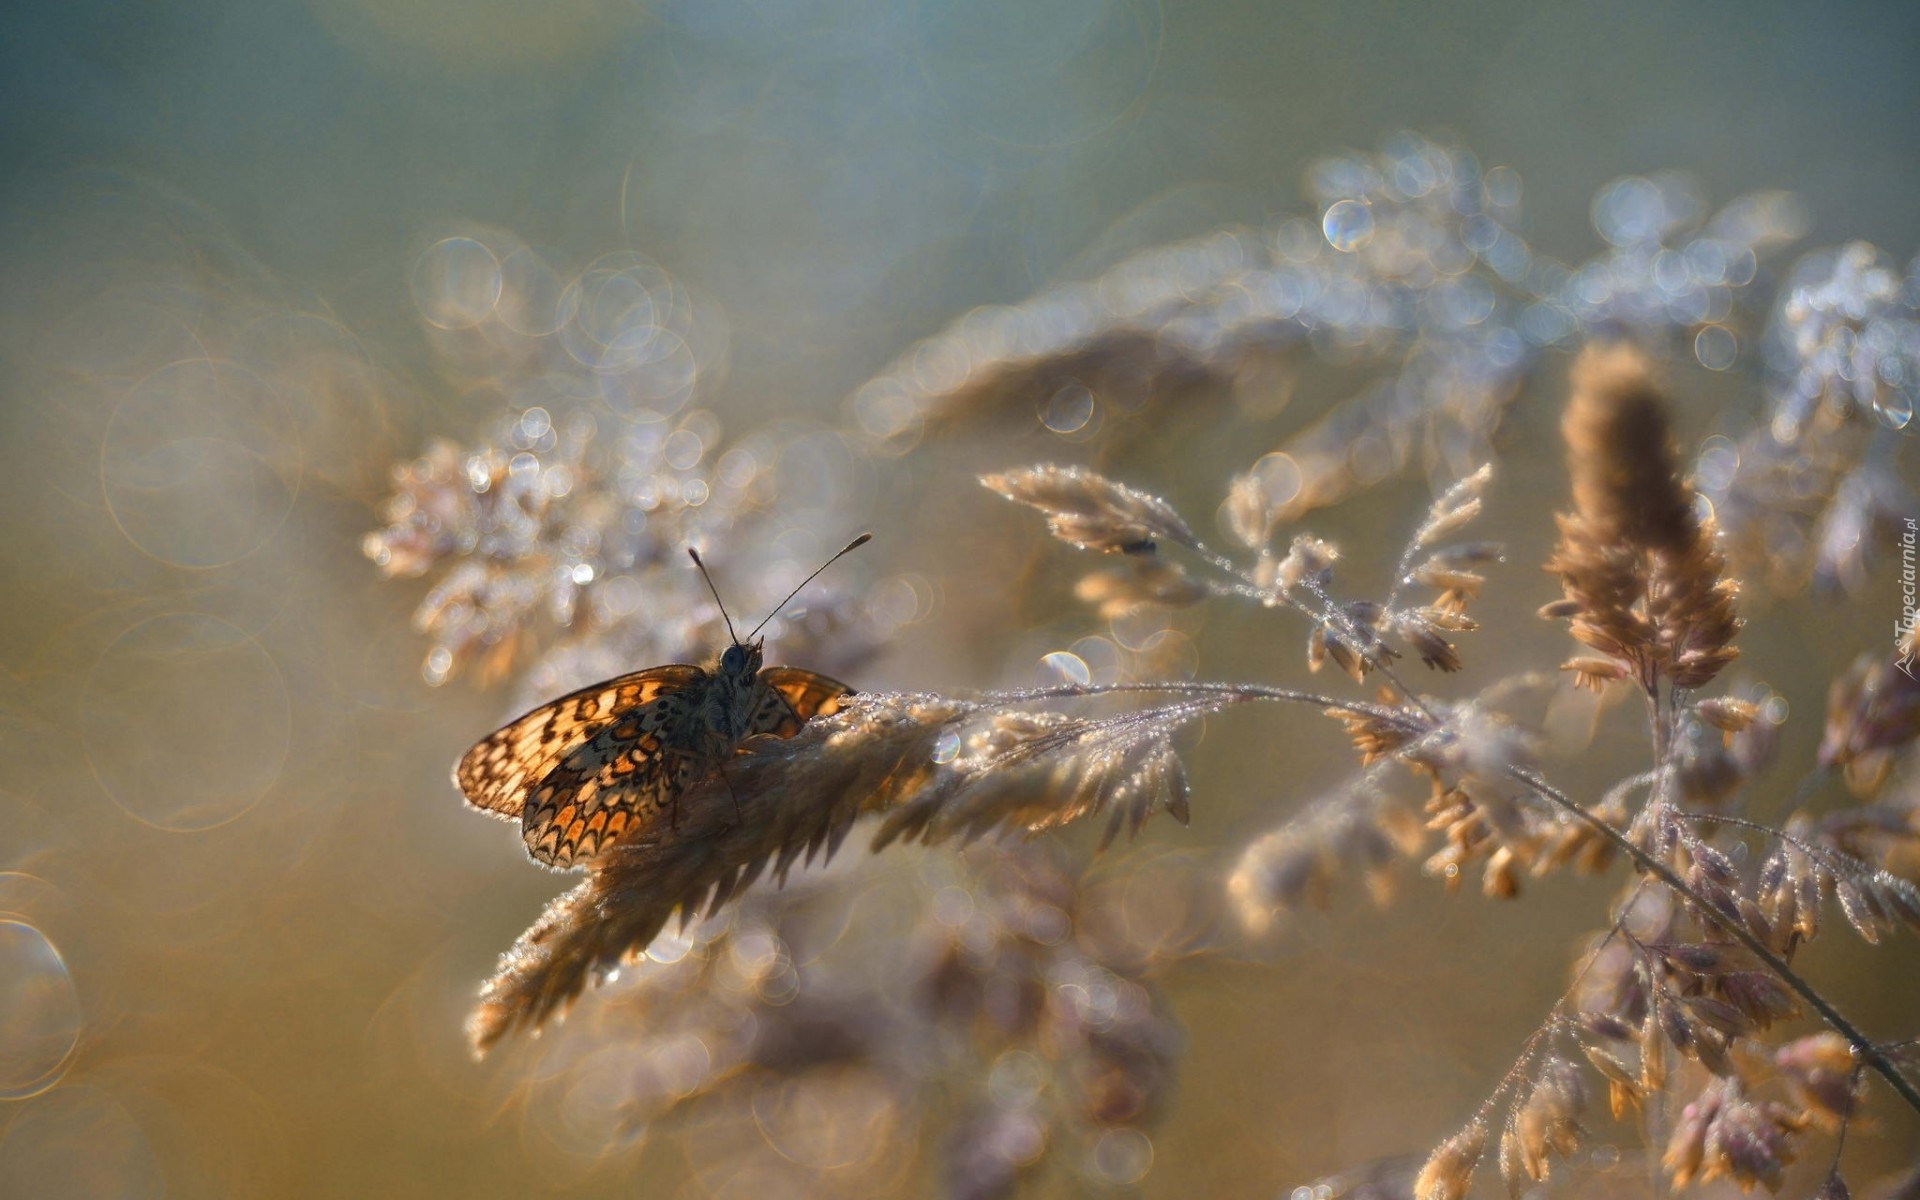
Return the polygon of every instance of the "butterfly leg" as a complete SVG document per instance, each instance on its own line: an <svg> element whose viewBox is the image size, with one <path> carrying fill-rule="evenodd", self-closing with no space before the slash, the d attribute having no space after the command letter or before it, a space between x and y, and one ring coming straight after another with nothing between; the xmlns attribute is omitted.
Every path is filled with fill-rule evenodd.
<svg viewBox="0 0 1920 1200"><path fill-rule="evenodd" d="M735 824L743 823L744 817L739 799L729 776L723 766L719 773L728 790L733 805Z"/></svg>
<svg viewBox="0 0 1920 1200"><path fill-rule="evenodd" d="M690 783L711 777L713 770L709 756L677 747L662 747L662 754L675 760L689 768L687 779L678 780L669 788L668 811L670 832L676 832L680 797ZM737 816L740 811L739 800L722 770L720 775L726 782ZM706 766L709 773L703 776L697 774L702 766Z"/></svg>
<svg viewBox="0 0 1920 1200"><path fill-rule="evenodd" d="M680 794L686 789L685 770L693 761L695 757L684 750L670 746L661 746L658 750L659 757L663 760L662 788L669 821L669 830L677 832Z"/></svg>

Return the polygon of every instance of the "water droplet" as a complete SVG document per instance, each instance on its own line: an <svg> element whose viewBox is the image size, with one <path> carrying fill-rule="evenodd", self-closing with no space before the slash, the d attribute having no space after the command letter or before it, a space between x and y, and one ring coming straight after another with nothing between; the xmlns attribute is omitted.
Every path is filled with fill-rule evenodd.
<svg viewBox="0 0 1920 1200"><path fill-rule="evenodd" d="M947 730L938 735L935 741L932 758L935 763L944 764L952 762L957 757L960 747L960 737L955 731Z"/></svg>
<svg viewBox="0 0 1920 1200"><path fill-rule="evenodd" d="M1042 657L1042 663L1065 681L1076 686L1088 686L1091 682L1091 672L1085 661L1076 654L1069 651L1053 651Z"/></svg>
<svg viewBox="0 0 1920 1200"><path fill-rule="evenodd" d="M33 925L13 920L0 920L0 1099L16 1100L39 1094L58 1081L79 1038L83 1022L78 996L64 961L52 943Z"/></svg>
<svg viewBox="0 0 1920 1200"><path fill-rule="evenodd" d="M1322 229L1327 240L1337 251L1350 252L1361 249L1370 241L1374 231L1374 221L1368 204L1363 201L1347 199L1338 201L1329 207L1323 218Z"/></svg>
<svg viewBox="0 0 1920 1200"><path fill-rule="evenodd" d="M1912 422L1914 414L1913 398L1903 388L1886 388L1881 391L1875 410L1884 424L1893 429L1904 429Z"/></svg>

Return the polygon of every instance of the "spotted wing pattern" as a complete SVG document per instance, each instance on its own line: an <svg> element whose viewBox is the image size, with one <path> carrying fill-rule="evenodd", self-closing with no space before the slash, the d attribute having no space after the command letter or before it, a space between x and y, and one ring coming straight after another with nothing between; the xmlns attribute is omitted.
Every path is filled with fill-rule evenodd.
<svg viewBox="0 0 1920 1200"><path fill-rule="evenodd" d="M847 685L815 672L793 667L770 667L760 672L759 679L763 686L748 725L748 734L769 734L784 738L793 736L806 721L817 715L828 715L838 710L843 699L854 692Z"/></svg>
<svg viewBox="0 0 1920 1200"><path fill-rule="evenodd" d="M557 813L527 812L528 796L569 759L610 732L635 740L672 722L677 710L687 708L684 693L702 688L709 677L701 667L672 665L649 669L586 687L533 710L480 741L461 758L454 771L454 779L470 804L505 819L521 819L527 831L549 823Z"/></svg>
<svg viewBox="0 0 1920 1200"><path fill-rule="evenodd" d="M712 680L702 679L679 691L664 691L568 751L528 792L523 819L523 839L532 858L561 869L594 859L601 850L675 801L689 785L720 765L702 746L699 717Z"/></svg>

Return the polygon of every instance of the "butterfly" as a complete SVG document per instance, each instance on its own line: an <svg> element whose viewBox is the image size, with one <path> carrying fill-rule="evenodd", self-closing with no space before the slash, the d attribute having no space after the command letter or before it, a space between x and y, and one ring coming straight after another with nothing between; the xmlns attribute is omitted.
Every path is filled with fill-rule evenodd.
<svg viewBox="0 0 1920 1200"><path fill-rule="evenodd" d="M478 742L456 763L453 779L471 805L506 820L520 819L525 846L533 859L556 869L591 863L617 840L655 821L665 808L670 826L677 824L677 800L689 788L719 773L747 739L757 736L791 737L812 717L832 714L854 690L822 674L794 667L762 667L764 639L738 638L721 604L731 642L712 667L677 664L654 667L593 684L534 709ZM864 533L801 583L803 587L840 556L870 540ZM697 553L688 551L712 589L713 583Z"/></svg>

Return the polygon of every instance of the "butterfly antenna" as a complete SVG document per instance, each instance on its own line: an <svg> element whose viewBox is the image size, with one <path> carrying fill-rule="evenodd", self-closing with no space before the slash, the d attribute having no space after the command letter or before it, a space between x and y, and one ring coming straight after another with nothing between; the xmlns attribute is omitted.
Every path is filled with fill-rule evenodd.
<svg viewBox="0 0 1920 1200"><path fill-rule="evenodd" d="M701 573L716 601L728 629L730 638L734 644L740 644L740 640L735 633L733 626L715 585L710 575L696 550L690 546L688 552L692 560Z"/></svg>
<svg viewBox="0 0 1920 1200"><path fill-rule="evenodd" d="M748 635L749 640L809 583L841 557L871 540L872 533L862 533L825 562L804 580L778 604L768 614Z"/></svg>

